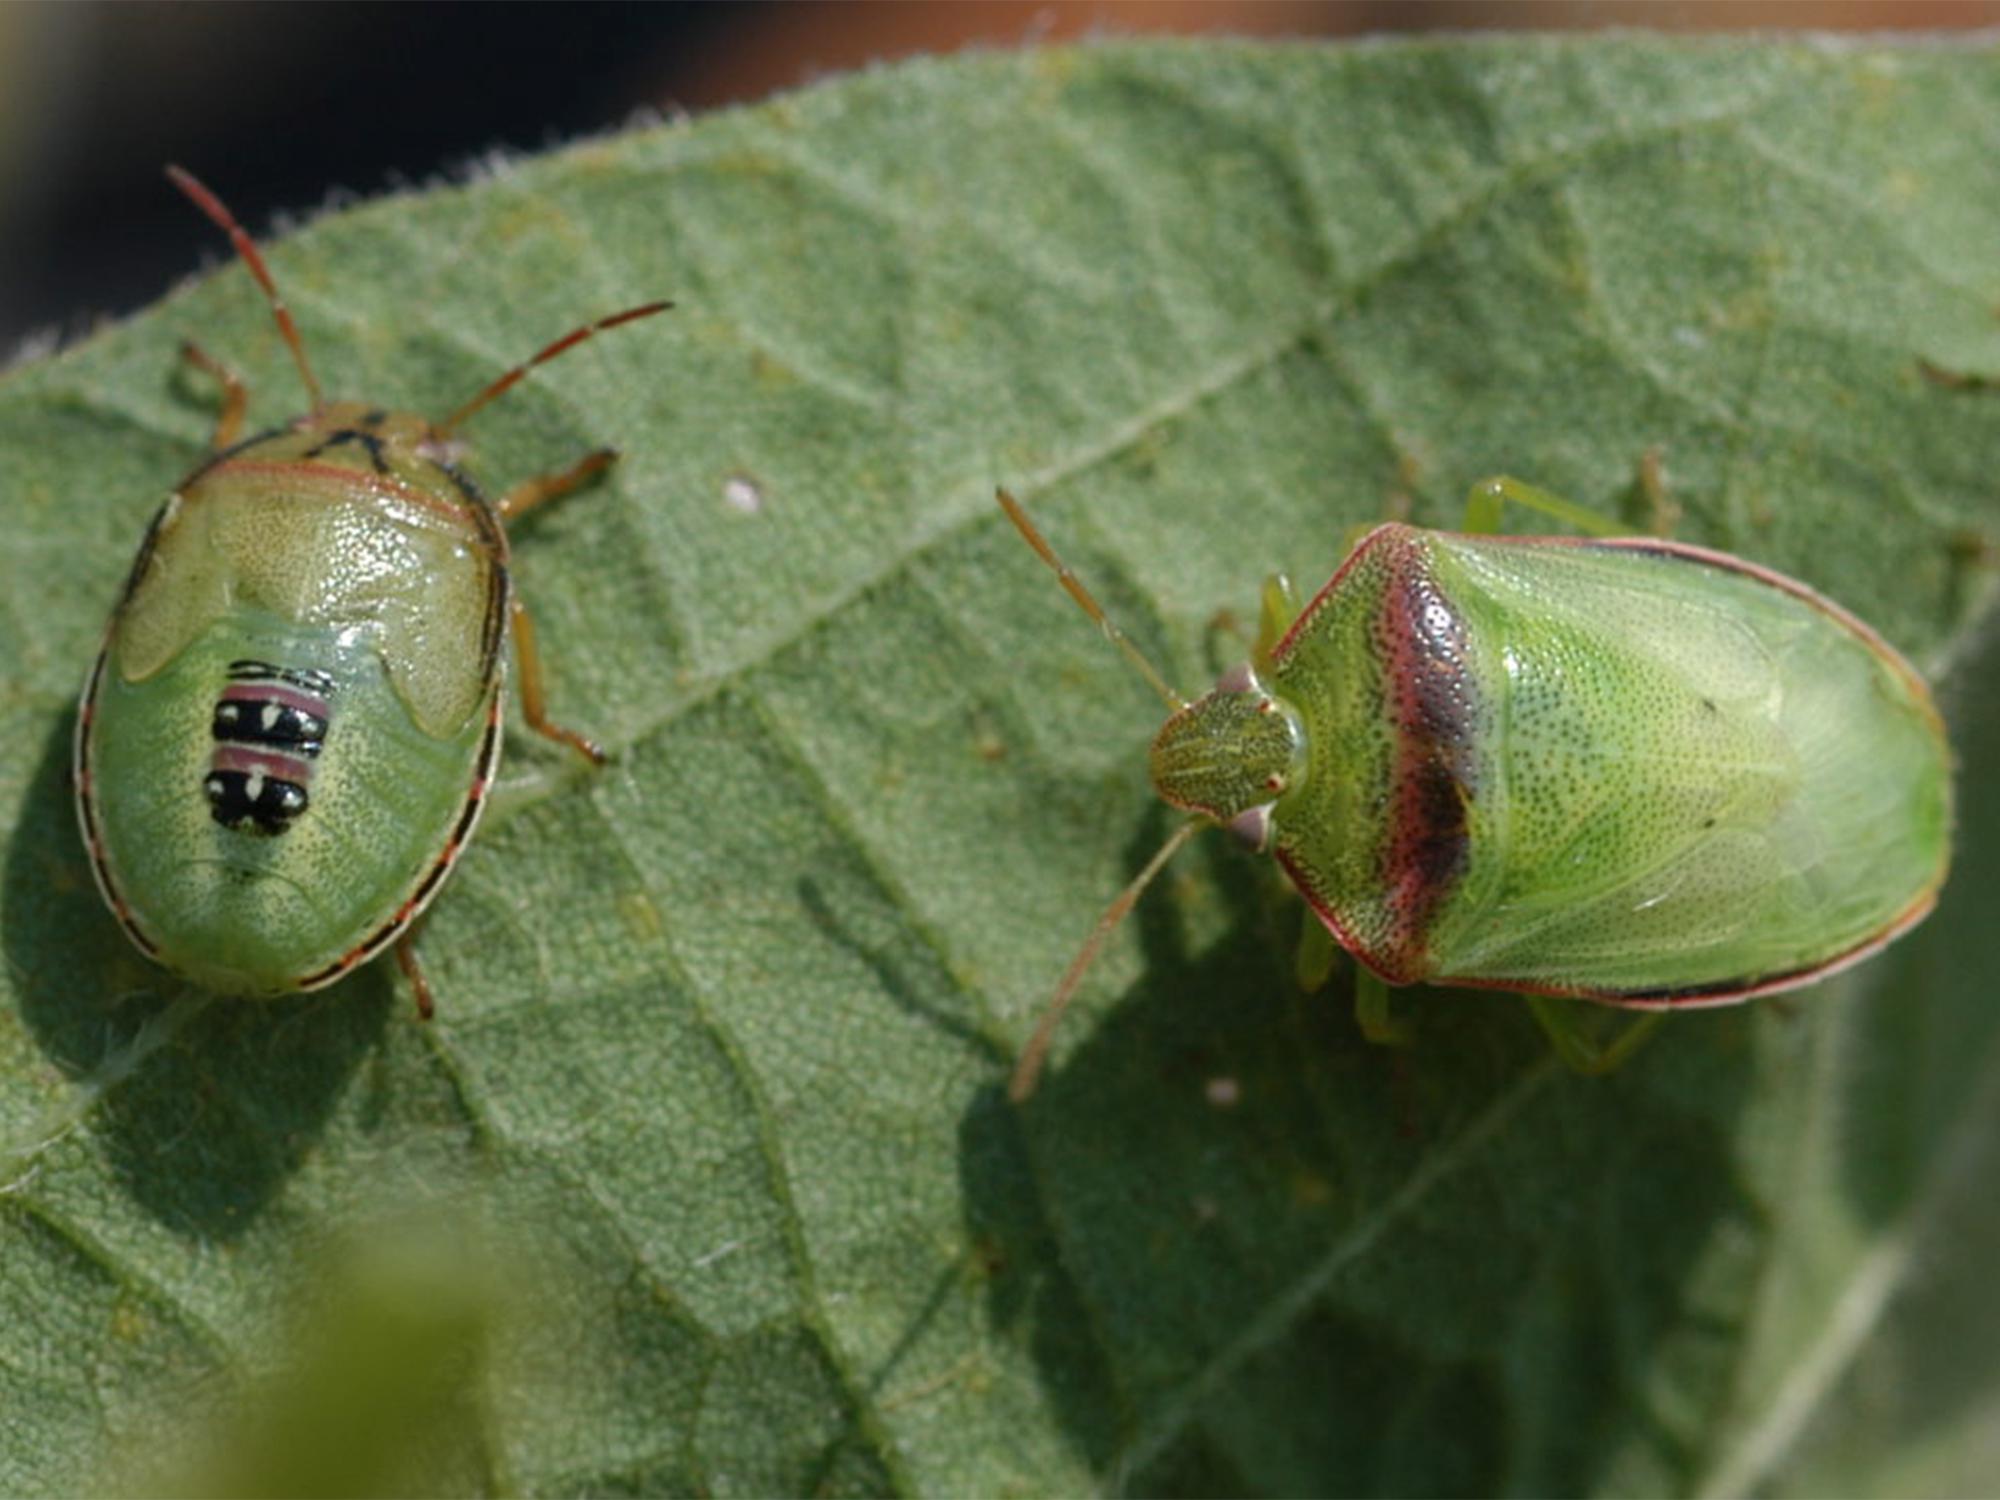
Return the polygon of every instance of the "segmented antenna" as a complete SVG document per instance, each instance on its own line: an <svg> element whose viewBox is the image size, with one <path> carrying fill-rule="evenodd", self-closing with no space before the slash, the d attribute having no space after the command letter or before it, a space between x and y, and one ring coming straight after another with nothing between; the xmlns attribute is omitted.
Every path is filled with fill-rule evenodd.
<svg viewBox="0 0 2000 1500"><path fill-rule="evenodd" d="M255 243L221 199L185 169L171 163L164 169L168 179L229 237L236 250L262 288L282 336L295 361L309 395L312 412L317 412L325 405L321 388L307 357L298 329Z"/></svg>
<svg viewBox="0 0 2000 1500"><path fill-rule="evenodd" d="M1033 1034L1019 1056L1008 1086L1009 1099L1018 1105L1033 1094L1057 1026L1083 979L1113 932L1128 915L1147 886L1160 873L1189 838L1209 824L1197 818L1186 823L1174 833L1137 876L1105 910L1061 980Z"/></svg>
<svg viewBox="0 0 2000 1500"><path fill-rule="evenodd" d="M555 358L605 330L667 310L675 306L671 301L661 300L630 308L575 329L555 341L527 360L506 372L435 427L439 436L447 435L467 419L515 385L532 369Z"/></svg>
<svg viewBox="0 0 2000 1500"><path fill-rule="evenodd" d="M1106 613L1070 568L1062 561L1010 493L1003 487L995 491L999 505L1035 552L1055 573L1069 595L1127 657L1176 713L1189 706Z"/></svg>
<svg viewBox="0 0 2000 1500"><path fill-rule="evenodd" d="M1060 981L1031 1038L1021 1053L1009 1083L1008 1097L1018 1105L1033 1094L1056 1029L1082 981L1114 931L1133 908L1143 891L1196 832L1208 825L1207 820L1194 819L1175 832L1135 878L1105 910ZM995 491L999 505L1036 554L1055 572L1065 591L1132 663L1176 714L1189 706L1108 615L1067 564L1063 562L1010 493L1003 487Z"/></svg>

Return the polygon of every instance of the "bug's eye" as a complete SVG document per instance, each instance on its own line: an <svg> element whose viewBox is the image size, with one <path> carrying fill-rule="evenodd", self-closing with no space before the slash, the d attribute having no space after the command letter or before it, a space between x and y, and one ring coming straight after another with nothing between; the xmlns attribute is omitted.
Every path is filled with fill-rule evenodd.
<svg viewBox="0 0 2000 1500"><path fill-rule="evenodd" d="M1286 783L1284 778L1281 774L1273 773L1265 778L1263 785L1266 790L1274 795L1281 793L1285 790Z"/></svg>

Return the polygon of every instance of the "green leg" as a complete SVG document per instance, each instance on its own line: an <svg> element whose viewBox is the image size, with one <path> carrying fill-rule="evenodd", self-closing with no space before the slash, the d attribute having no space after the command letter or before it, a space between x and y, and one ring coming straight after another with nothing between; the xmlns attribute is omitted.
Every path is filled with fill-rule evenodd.
<svg viewBox="0 0 2000 1500"><path fill-rule="evenodd" d="M1561 1060L1574 1071L1584 1076L1602 1076L1622 1066L1666 1019L1667 1011L1653 1011L1629 1021L1608 1045L1587 1033L1580 1019L1585 1002L1542 996L1527 996L1529 1006Z"/></svg>
<svg viewBox="0 0 2000 1500"><path fill-rule="evenodd" d="M1260 674L1269 670L1275 648L1301 613L1302 605L1287 575L1273 573L1265 579L1260 595L1259 631L1252 649L1252 665Z"/></svg>
<svg viewBox="0 0 2000 1500"><path fill-rule="evenodd" d="M1364 967L1357 965L1356 994L1356 1020L1365 1038L1374 1043L1391 1046L1408 1046L1414 1038L1407 1023L1394 1019L1390 1013L1390 995L1386 982Z"/></svg>
<svg viewBox="0 0 2000 1500"><path fill-rule="evenodd" d="M1204 640L1208 668L1211 676L1215 676L1246 659L1254 644L1250 634L1243 626L1235 611L1225 608L1220 610L1209 620Z"/></svg>
<svg viewBox="0 0 2000 1500"><path fill-rule="evenodd" d="M1253 669L1261 675L1268 671L1275 648L1301 612L1302 607L1288 576L1273 573L1267 577L1260 593L1258 630L1254 639L1247 637L1234 611L1222 610L1209 622L1209 631L1229 634L1240 650L1247 650ZM1243 658L1232 656L1226 664L1233 666Z"/></svg>
<svg viewBox="0 0 2000 1500"><path fill-rule="evenodd" d="M1505 503L1511 502L1553 517L1591 535L1608 537L1628 534L1627 529L1608 519L1545 490L1507 476L1497 476L1477 482L1469 492L1463 523L1465 532L1476 534L1493 534L1500 530L1502 513Z"/></svg>
<svg viewBox="0 0 2000 1500"><path fill-rule="evenodd" d="M1295 975L1301 990L1306 993L1314 993L1324 986L1331 974L1339 950L1327 928L1310 908L1306 906L1295 963Z"/></svg>
<svg viewBox="0 0 2000 1500"><path fill-rule="evenodd" d="M1462 527L1468 534L1494 534L1500 531L1504 506L1508 501L1547 515L1593 536L1610 537L1629 535L1628 527L1543 489L1506 476L1497 476L1475 483L1468 496ZM1655 446L1641 455L1635 485L1647 508L1651 535L1670 536L1680 517L1679 507L1670 499L1664 479L1661 450Z"/></svg>

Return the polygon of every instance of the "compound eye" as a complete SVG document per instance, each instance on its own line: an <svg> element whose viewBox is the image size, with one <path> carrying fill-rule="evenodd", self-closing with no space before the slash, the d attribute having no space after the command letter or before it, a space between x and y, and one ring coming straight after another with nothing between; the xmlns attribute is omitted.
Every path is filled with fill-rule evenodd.
<svg viewBox="0 0 2000 1500"><path fill-rule="evenodd" d="M1266 851L1273 827L1269 806L1260 806L1245 810L1229 820L1225 826L1232 837L1255 852Z"/></svg>

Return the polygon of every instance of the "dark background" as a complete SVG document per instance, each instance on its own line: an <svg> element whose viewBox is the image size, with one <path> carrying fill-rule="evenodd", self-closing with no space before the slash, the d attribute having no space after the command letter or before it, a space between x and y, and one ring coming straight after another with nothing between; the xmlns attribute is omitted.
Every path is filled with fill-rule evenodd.
<svg viewBox="0 0 2000 1500"><path fill-rule="evenodd" d="M1848 3L1503 3L1499 0L1135 0L1037 4L1014 0L885 0L871 4L485 4L107 3L103 0L0 0L0 365L30 334L81 335L99 318L131 313L223 250L216 233L161 180L161 164L177 160L209 181L257 233L280 214L311 212L340 192L362 195L461 171L494 147L530 152L652 113L710 110L909 53L1141 33L1333 36L1387 31L1625 25L1694 30L1747 27L1920 28L2000 25L2000 0L1852 0Z"/></svg>

